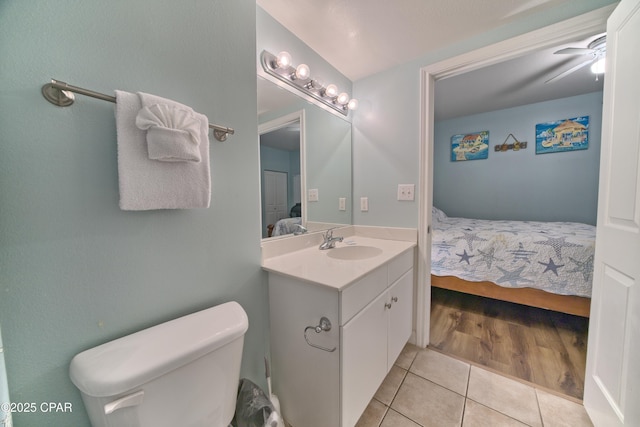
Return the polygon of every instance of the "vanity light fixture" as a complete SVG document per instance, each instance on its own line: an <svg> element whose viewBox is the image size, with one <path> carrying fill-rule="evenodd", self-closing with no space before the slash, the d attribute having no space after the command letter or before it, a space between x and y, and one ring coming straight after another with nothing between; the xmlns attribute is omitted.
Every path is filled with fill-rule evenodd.
<svg viewBox="0 0 640 427"><path fill-rule="evenodd" d="M279 68L285 68L285 69L291 66L292 60L291 55L287 52L284 51L279 53L277 57L274 65Z"/></svg>
<svg viewBox="0 0 640 427"><path fill-rule="evenodd" d="M334 98L336 97L338 93L338 89L336 85L332 84L329 84L324 90L324 96L328 97L329 98Z"/></svg>
<svg viewBox="0 0 640 427"><path fill-rule="evenodd" d="M291 55L287 52L281 52L276 56L265 50L261 55L262 66L266 73L291 86L345 116L348 115L349 110L355 110L359 102L355 99L350 99L346 92L339 93L338 87L334 84L324 85L320 80L311 78L309 65L301 64L295 67L292 64L292 60Z"/></svg>
<svg viewBox="0 0 640 427"><path fill-rule="evenodd" d="M341 105L345 105L348 104L349 100L349 96L347 93L343 92L341 93L340 93L336 99L336 102Z"/></svg>
<svg viewBox="0 0 640 427"><path fill-rule="evenodd" d="M296 79L305 80L309 78L310 72L310 68L305 64L301 64L296 67L296 70L294 74L294 75Z"/></svg>

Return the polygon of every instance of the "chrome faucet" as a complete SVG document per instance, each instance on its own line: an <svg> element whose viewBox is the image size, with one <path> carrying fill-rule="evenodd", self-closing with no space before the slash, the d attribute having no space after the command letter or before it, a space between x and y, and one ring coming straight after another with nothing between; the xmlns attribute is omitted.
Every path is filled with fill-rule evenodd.
<svg viewBox="0 0 640 427"><path fill-rule="evenodd" d="M320 250L325 250L334 248L337 241L341 242L343 241L343 237L333 237L333 232L334 228L331 228L324 233L323 236L324 241L323 242L319 247Z"/></svg>

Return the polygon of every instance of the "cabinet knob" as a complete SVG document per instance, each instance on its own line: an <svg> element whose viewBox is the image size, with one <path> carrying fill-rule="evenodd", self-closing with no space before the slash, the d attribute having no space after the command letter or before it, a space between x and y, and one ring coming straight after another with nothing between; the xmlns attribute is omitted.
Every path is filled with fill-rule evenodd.
<svg viewBox="0 0 640 427"><path fill-rule="evenodd" d="M398 302L398 297L393 296L390 303L385 303L385 308L390 309L392 308L392 304L396 302Z"/></svg>

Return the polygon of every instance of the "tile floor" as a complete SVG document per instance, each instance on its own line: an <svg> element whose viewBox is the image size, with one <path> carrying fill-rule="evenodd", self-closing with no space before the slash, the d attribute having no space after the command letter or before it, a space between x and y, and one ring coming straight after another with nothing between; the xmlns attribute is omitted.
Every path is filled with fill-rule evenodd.
<svg viewBox="0 0 640 427"><path fill-rule="evenodd" d="M429 349L421 349L412 345L407 345L355 427L436 427L455 426L459 427L484 426L496 427L507 426L526 426L539 427L558 426L579 427L592 425L583 406L572 401L469 364Z"/></svg>

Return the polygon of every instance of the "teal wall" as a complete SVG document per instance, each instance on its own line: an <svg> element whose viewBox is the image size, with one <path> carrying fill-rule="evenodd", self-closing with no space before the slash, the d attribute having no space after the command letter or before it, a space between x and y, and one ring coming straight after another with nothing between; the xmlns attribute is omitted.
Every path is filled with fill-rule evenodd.
<svg viewBox="0 0 640 427"><path fill-rule="evenodd" d="M456 43L403 64L354 82L352 95L360 101L360 106L353 118L354 194L354 223L360 225L377 225L407 227L418 227L419 202L397 201L397 184L416 183L416 194L420 194L419 170L420 142L420 69L431 64L574 17L616 2L612 0L571 0L546 11L533 14L472 38ZM360 212L358 202L363 195L369 198L369 212Z"/></svg>
<svg viewBox="0 0 640 427"><path fill-rule="evenodd" d="M436 122L434 132L434 204L450 216L490 219L498 219L583 222L595 225L596 221L602 112L602 91L588 94ZM589 115L589 145L587 150L542 154L536 154L535 143L535 124ZM489 131L489 151L487 159L462 162L451 162L451 136L473 132ZM519 151L495 152L494 146L502 144L511 133L520 141L527 141L527 148Z"/></svg>
<svg viewBox="0 0 640 427"><path fill-rule="evenodd" d="M17 402L72 402L72 414L15 414L15 426L89 426L80 395L68 378L69 361L76 353L137 330L229 300L237 300L248 313L250 325L246 338L241 374L265 386L263 357L268 351L268 319L267 292L260 266L259 178L255 63L256 35L256 4L250 0L157 2L149 0L123 1L5 0L0 3L0 249L0 317L11 398ZM110 95L116 89L148 92L183 102L209 117L210 122L233 127L236 132L225 144L211 139L212 200L210 209L128 212L119 210L114 104L78 95L74 106L62 108L51 105L40 95L40 87L52 77Z"/></svg>

